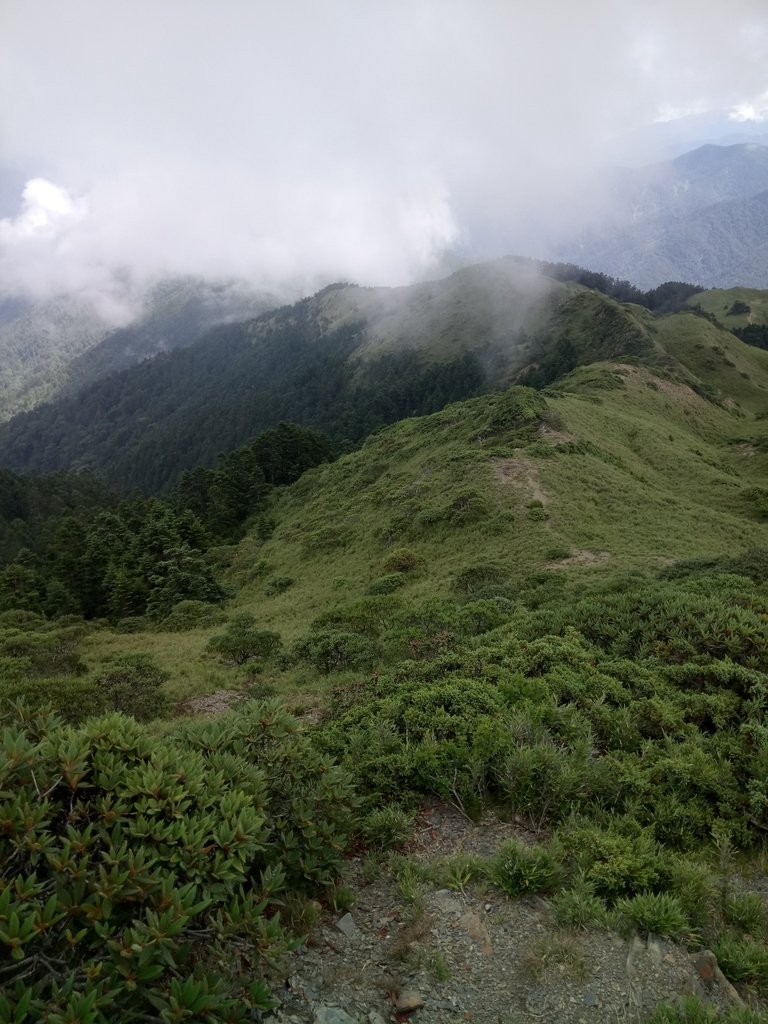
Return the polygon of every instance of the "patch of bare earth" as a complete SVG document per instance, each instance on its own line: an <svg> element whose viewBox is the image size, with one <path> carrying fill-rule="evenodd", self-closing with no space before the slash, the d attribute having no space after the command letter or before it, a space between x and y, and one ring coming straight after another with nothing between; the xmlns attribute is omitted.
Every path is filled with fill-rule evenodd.
<svg viewBox="0 0 768 1024"><path fill-rule="evenodd" d="M734 449L739 456L747 458L755 457L758 453L758 448L753 444L747 442L736 445Z"/></svg>
<svg viewBox="0 0 768 1024"><path fill-rule="evenodd" d="M568 1024L644 1024L660 1004L693 992L721 1010L742 1000L723 976L711 954L696 953L659 938L624 937L603 930L566 931L556 925L549 902L535 896L511 900L489 885L463 884L459 875L452 890L424 882L420 891L407 891L387 873L366 883L362 861L349 861L346 881L357 896L351 911L327 915L313 931L309 944L291 955L276 990L282 1002L274 1015L278 1024L384 1024L411 1021L415 1024L527 1024L538 1021ZM493 855L505 839L516 836L530 842L540 837L534 830L487 815L476 825L449 804L433 802L422 809L408 855L423 865L459 854Z"/></svg>
<svg viewBox="0 0 768 1024"><path fill-rule="evenodd" d="M524 457L517 457L513 458L498 458L493 460L495 476L504 483L521 485L531 500L539 501L545 508L548 503L548 497L542 489L539 479L537 467L532 461Z"/></svg>
<svg viewBox="0 0 768 1024"><path fill-rule="evenodd" d="M574 437L569 433L557 430L545 424L541 424L538 429L539 435L555 445L569 443L574 441Z"/></svg>
<svg viewBox="0 0 768 1024"><path fill-rule="evenodd" d="M565 569L576 566L588 567L602 564L611 559L611 552L603 551L593 551L585 549L579 549L566 558L560 559L549 564L549 568L557 570Z"/></svg>
<svg viewBox="0 0 768 1024"><path fill-rule="evenodd" d="M246 696L240 691L221 689L212 693L190 698L180 702L177 708L177 713L184 715L209 715L218 714L228 710L244 700Z"/></svg>

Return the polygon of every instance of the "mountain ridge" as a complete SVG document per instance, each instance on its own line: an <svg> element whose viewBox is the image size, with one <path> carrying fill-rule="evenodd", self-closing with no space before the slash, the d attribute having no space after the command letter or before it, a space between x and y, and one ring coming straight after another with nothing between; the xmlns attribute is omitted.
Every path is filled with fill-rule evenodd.
<svg viewBox="0 0 768 1024"><path fill-rule="evenodd" d="M618 169L600 183L595 224L578 237L556 247L556 257L571 260L619 277L628 277L640 287L651 288L665 280L698 280L704 287L768 286L765 239L768 226L768 146L751 143L729 146L705 145L671 160L644 168Z"/></svg>

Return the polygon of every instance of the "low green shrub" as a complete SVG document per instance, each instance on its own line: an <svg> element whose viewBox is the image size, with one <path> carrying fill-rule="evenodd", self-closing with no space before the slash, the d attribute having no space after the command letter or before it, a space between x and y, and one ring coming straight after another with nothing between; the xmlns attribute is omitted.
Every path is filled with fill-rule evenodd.
<svg viewBox="0 0 768 1024"><path fill-rule="evenodd" d="M263 858L279 860L290 888L305 891L331 884L341 868L344 851L357 827L358 800L353 793L351 776L317 748L299 721L287 712L278 700L247 704L241 709L209 719L188 719L177 726L172 735L181 745L203 752L209 762L242 785L255 786L253 793L262 792L258 777L262 777L267 787L268 801L264 808L268 818L268 835Z"/></svg>
<svg viewBox="0 0 768 1024"><path fill-rule="evenodd" d="M554 561L561 561L570 557L571 555L571 549L565 546L556 546L551 548L547 551L545 556L547 560Z"/></svg>
<svg viewBox="0 0 768 1024"><path fill-rule="evenodd" d="M712 945L720 967L730 981L743 984L762 993L768 992L768 945L755 939L722 931Z"/></svg>
<svg viewBox="0 0 768 1024"><path fill-rule="evenodd" d="M23 660L28 678L46 678L56 676L69 676L83 674L87 670L81 659L80 643L85 631L84 625L61 627L54 623L46 623L39 620L28 622L22 627L0 629L0 657Z"/></svg>
<svg viewBox="0 0 768 1024"><path fill-rule="evenodd" d="M393 804L385 807L376 809L368 813L362 821L362 836L366 845L375 849L384 851L402 846L412 835L415 817L414 813Z"/></svg>
<svg viewBox="0 0 768 1024"><path fill-rule="evenodd" d="M265 594L268 596L274 596L284 592L294 585L294 579L287 576L275 576L269 580L265 588Z"/></svg>
<svg viewBox="0 0 768 1024"><path fill-rule="evenodd" d="M588 752L577 747L572 750L559 743L551 734L537 732L523 743L510 744L502 751L494 767L495 789L499 800L513 813L538 825L557 822L563 819L590 795L590 790L600 783L601 773L596 765L591 765ZM518 719L517 728L525 728L524 720Z"/></svg>
<svg viewBox="0 0 768 1024"><path fill-rule="evenodd" d="M395 573L403 573L412 572L423 564L423 560L420 557L413 549L404 547L392 550L382 561L381 565L381 569L384 574Z"/></svg>
<svg viewBox="0 0 768 1024"><path fill-rule="evenodd" d="M725 894L722 910L725 922L732 927L750 934L754 937L768 938L768 909L762 896L758 893L737 891Z"/></svg>
<svg viewBox="0 0 768 1024"><path fill-rule="evenodd" d="M454 588L458 593L470 595L497 585L504 585L509 578L509 570L500 564L490 562L468 566L457 575L454 581Z"/></svg>
<svg viewBox="0 0 768 1024"><path fill-rule="evenodd" d="M636 831L632 834L623 833L615 826L603 828L597 825L580 824L563 830L560 837L567 855L599 896L611 904L620 898L629 897L657 889L662 884L665 861L657 844L648 832Z"/></svg>
<svg viewBox="0 0 768 1024"><path fill-rule="evenodd" d="M0 950L5 949L0 1019L125 1024L138 1020L197 1020L212 1024L242 1024L275 1004L260 977L266 964L293 944L280 923L279 902L287 887L311 892L332 882L352 833L355 801L346 775L313 749L295 721L277 705L252 705L242 712L188 725L157 739L131 719L114 714L74 729L53 716L24 713L0 735L0 860L6 865L0 900Z"/></svg>
<svg viewBox="0 0 768 1024"><path fill-rule="evenodd" d="M563 866L545 846L528 846L519 840L513 839L505 842L491 862L489 870L491 879L506 895L515 897L533 893L553 893L563 881Z"/></svg>
<svg viewBox="0 0 768 1024"><path fill-rule="evenodd" d="M691 925L682 903L676 896L670 893L644 892L629 898L622 898L617 901L614 908L621 928L626 931L636 930L644 934L653 934L678 940L691 932Z"/></svg>
<svg viewBox="0 0 768 1024"><path fill-rule="evenodd" d="M180 632L216 625L224 621L226 616L222 609L209 603L195 600L185 600L176 604L166 618L162 620L158 628L163 631Z"/></svg>
<svg viewBox="0 0 768 1024"><path fill-rule="evenodd" d="M371 595L385 595L391 593L406 584L407 580L405 573L401 572L392 572L373 581L367 588L367 593Z"/></svg>
<svg viewBox="0 0 768 1024"><path fill-rule="evenodd" d="M547 521L550 517L549 513L541 502L532 502L528 507L528 519L533 522L538 522Z"/></svg>
<svg viewBox="0 0 768 1024"><path fill-rule="evenodd" d="M149 621L148 617L136 615L137 616L128 616L118 619L115 623L113 628L116 633L123 634L133 634L145 631L149 626Z"/></svg>
<svg viewBox="0 0 768 1024"><path fill-rule="evenodd" d="M591 884L581 879L568 888L559 890L552 899L552 912L557 923L563 927L581 929L592 927L605 927L608 922L608 912L604 901L597 896Z"/></svg>
<svg viewBox="0 0 768 1024"><path fill-rule="evenodd" d="M93 678L80 677L59 677L52 679L20 678L12 682L4 677L0 683L0 722L6 723L15 719L17 715L14 706L14 702L21 701L31 708L48 709L61 717L63 721L74 724L82 722L90 716L101 713L105 708L102 695L99 691Z"/></svg>
<svg viewBox="0 0 768 1024"><path fill-rule="evenodd" d="M225 633L215 635L209 639L206 650L217 655L224 661L230 664L240 665L258 658L265 659L272 657L280 650L282 643L280 635L272 631L255 629L255 617L247 613L242 613L234 618L229 624Z"/></svg>
<svg viewBox="0 0 768 1024"><path fill-rule="evenodd" d="M380 646L375 640L359 634L338 629L325 629L311 632L303 637L293 648L293 658L308 662L321 673L326 674L347 669L370 669L381 655Z"/></svg>
<svg viewBox="0 0 768 1024"><path fill-rule="evenodd" d="M445 518L453 526L464 526L477 523L488 515L489 507L487 500L477 489L468 489L461 492L453 498L445 511Z"/></svg>
<svg viewBox="0 0 768 1024"><path fill-rule="evenodd" d="M717 881L711 869L703 862L680 856L666 858L664 868L668 890L677 897L693 927L701 931L709 925L715 914L716 905L718 900Z"/></svg>
<svg viewBox="0 0 768 1024"><path fill-rule="evenodd" d="M133 717L138 721L146 721L166 715L170 708L169 698L162 692L161 687L168 677L168 673L158 667L147 654L135 654L121 657L94 678L96 706L91 709L90 714L98 714L113 710Z"/></svg>
<svg viewBox="0 0 768 1024"><path fill-rule="evenodd" d="M170 708L170 701L161 689L168 675L156 665L148 655L136 654L122 657L109 664L95 675L87 676L56 675L55 677L41 676L32 668L28 659L11 659L11 668L27 665L22 673L13 677L3 671L4 667L0 661L0 696L9 700L23 700L32 708L48 708L70 723L80 723L90 716L118 711L142 721L146 721L166 715ZM13 712L8 706L0 710L0 719L12 718Z"/></svg>

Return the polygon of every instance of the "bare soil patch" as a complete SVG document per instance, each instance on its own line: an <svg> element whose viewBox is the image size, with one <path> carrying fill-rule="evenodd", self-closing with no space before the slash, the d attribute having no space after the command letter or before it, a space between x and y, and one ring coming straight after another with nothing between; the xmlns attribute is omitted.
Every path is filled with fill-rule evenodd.
<svg viewBox="0 0 768 1024"><path fill-rule="evenodd" d="M587 567L602 564L610 560L612 556L610 552L604 551L593 551L585 549L579 549L568 557L554 561L549 564L549 568L557 570L563 570L575 566Z"/></svg>
<svg viewBox="0 0 768 1024"><path fill-rule="evenodd" d="M524 457L516 457L514 458L500 458L494 459L494 470L497 478L504 483L522 485L530 499L541 502L542 506L547 506L549 500L542 488L539 480L537 467L532 461Z"/></svg>
<svg viewBox="0 0 768 1024"><path fill-rule="evenodd" d="M177 713L184 715L209 715L218 714L228 710L245 699L246 695L240 691L221 689L211 693L189 698L179 703L177 707Z"/></svg>

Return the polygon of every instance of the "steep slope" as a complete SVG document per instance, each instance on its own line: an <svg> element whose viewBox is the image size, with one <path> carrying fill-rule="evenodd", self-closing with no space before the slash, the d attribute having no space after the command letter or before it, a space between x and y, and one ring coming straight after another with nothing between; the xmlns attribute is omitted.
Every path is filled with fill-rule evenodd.
<svg viewBox="0 0 768 1024"><path fill-rule="evenodd" d="M188 467L212 463L219 451L234 448L282 418L329 430L337 441L358 440L380 425L408 415L431 411L449 402L478 392L505 370L528 362L529 333L542 330L552 312L575 288L549 279L526 261L506 260L458 272L445 280L401 289L368 289L345 286L329 287L312 298L248 322L216 328L190 349L168 353L88 387L75 396L17 417L0 429L0 463L25 472L88 466L121 488L162 489Z"/></svg>
<svg viewBox="0 0 768 1024"><path fill-rule="evenodd" d="M682 313L659 319L655 326L657 343L689 371L695 378L709 389L708 394L738 413L762 415L768 413L768 353L742 342L724 327L694 313Z"/></svg>
<svg viewBox="0 0 768 1024"><path fill-rule="evenodd" d="M443 280L397 289L330 286L311 298L245 322L217 327L194 346L159 356L92 385L73 396L21 415L0 428L0 463L24 473L89 468L125 493L136 487L155 494L172 485L184 470L213 464L220 452L236 448L283 419L324 430L343 451L386 423L441 409L445 404L491 390L512 380L542 388L579 366L606 360L637 360L662 369L720 402L728 395L746 411L762 409L761 356L696 311L665 316L567 280L557 280L530 262L512 258L464 269ZM638 292L636 301L651 301Z"/></svg>
<svg viewBox="0 0 768 1024"><path fill-rule="evenodd" d="M644 168L619 168L612 172L608 188L616 208L615 216L625 223L689 214L718 203L749 198L768 189L768 146L754 143L732 145L705 145L684 153L672 160L651 165Z"/></svg>
<svg viewBox="0 0 768 1024"><path fill-rule="evenodd" d="M724 201L681 216L656 218L630 226L613 229L607 236L586 241L578 253L578 259L598 269L620 276L629 276L641 286L650 287L670 279L692 280L714 287L729 287L736 284L758 288L768 286L768 190L747 198Z"/></svg>
<svg viewBox="0 0 768 1024"><path fill-rule="evenodd" d="M7 419L19 411L30 409L61 394L71 393L93 381L161 352L192 344L214 325L255 315L276 305L275 300L239 282L210 282L192 278L165 280L152 287L139 303L139 314L129 325L119 328L89 300L65 296L37 305L6 298L0 307L0 419Z"/></svg>
<svg viewBox="0 0 768 1024"><path fill-rule="evenodd" d="M0 310L0 418L6 419L19 411L32 408L55 392L66 378L68 365L85 351L99 343L113 328L89 303L67 298L60 298L38 305L5 299Z"/></svg>
<svg viewBox="0 0 768 1024"><path fill-rule="evenodd" d="M164 280L153 287L143 302L142 313L134 323L111 332L97 345L90 348L69 364L66 383L61 389L63 393L72 393L94 381L127 368L155 355L191 345L215 325L238 321L255 316L278 305L276 299L239 281L210 281L194 278Z"/></svg>

